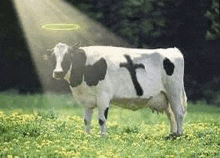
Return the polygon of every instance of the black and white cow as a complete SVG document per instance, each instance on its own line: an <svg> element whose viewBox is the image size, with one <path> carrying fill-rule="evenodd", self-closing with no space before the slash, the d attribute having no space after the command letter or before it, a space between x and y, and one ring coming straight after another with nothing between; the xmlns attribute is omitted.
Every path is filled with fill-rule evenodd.
<svg viewBox="0 0 220 158"><path fill-rule="evenodd" d="M184 61L183 56L177 48L159 49L135 49L118 47L102 46L79 47L79 42L71 47L62 43L58 43L52 50L56 58L56 66L53 72L53 77L57 79L63 79L67 80L72 91L74 99L81 104L85 105L84 119L86 127L86 132L90 133L92 116L94 107L98 107L99 121L101 128L101 134L106 134L106 123L109 106L110 103L129 109L136 110L145 107L149 107L154 110L166 113L171 123L171 130L172 134L177 135L183 134L182 126L187 107L187 100L184 88L183 75L184 77Z"/></svg>

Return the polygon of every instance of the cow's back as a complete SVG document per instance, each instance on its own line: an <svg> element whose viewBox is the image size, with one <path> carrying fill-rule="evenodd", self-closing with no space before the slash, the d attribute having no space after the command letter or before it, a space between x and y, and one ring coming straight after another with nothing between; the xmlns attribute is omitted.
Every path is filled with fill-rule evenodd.
<svg viewBox="0 0 220 158"><path fill-rule="evenodd" d="M179 77L178 68L184 67L178 63L183 59L182 55L177 48L161 49L135 49L115 47L97 46L91 46L89 47L82 47L86 54L87 58L86 64L91 65L102 58L106 59L107 65L107 72L104 80L98 84L98 88L108 91L111 96L109 97L124 98L132 98L136 97L145 98L149 98L160 93L162 91L166 91L164 86L169 78L175 78ZM131 74L126 67L119 66L128 63L127 55L132 61L133 65L138 64L142 64L145 68L141 67L136 69L135 70L137 81L143 91L143 94L137 94L138 89L134 89L137 85L132 79ZM167 60L175 66L168 75L164 67L164 60ZM169 69L169 62L168 67Z"/></svg>

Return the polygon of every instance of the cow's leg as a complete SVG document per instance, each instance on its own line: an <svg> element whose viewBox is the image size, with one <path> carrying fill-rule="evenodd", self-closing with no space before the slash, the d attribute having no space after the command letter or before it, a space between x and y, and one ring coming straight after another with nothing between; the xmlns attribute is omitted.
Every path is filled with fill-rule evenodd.
<svg viewBox="0 0 220 158"><path fill-rule="evenodd" d="M110 102L107 96L108 96L107 94L105 95L101 95L103 96L99 98L98 101L98 109L99 121L101 133L102 135L106 135L106 125L108 113L109 105Z"/></svg>
<svg viewBox="0 0 220 158"><path fill-rule="evenodd" d="M176 134L177 132L177 124L176 123L174 114L170 106L170 103L169 106L165 112L167 116L170 121L170 130L172 134Z"/></svg>
<svg viewBox="0 0 220 158"><path fill-rule="evenodd" d="M183 105L182 107L182 102L181 95L174 95L170 96L170 102L172 110L174 114L177 126L177 131L176 135L178 136L183 134L183 130L182 128L184 115L185 111Z"/></svg>
<svg viewBox="0 0 220 158"><path fill-rule="evenodd" d="M107 119L108 111L109 107L100 107L99 110L99 121L101 133L102 135L106 135L106 131L107 125L106 127Z"/></svg>
<svg viewBox="0 0 220 158"><path fill-rule="evenodd" d="M86 127L86 131L89 135L91 128L91 121L93 113L93 108L87 108L86 106L84 113L84 122Z"/></svg>

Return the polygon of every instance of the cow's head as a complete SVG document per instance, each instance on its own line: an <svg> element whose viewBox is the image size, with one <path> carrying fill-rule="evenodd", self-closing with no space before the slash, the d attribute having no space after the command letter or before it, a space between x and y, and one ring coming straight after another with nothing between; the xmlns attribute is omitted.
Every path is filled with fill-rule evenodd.
<svg viewBox="0 0 220 158"><path fill-rule="evenodd" d="M71 67L72 65L71 61L72 55L70 52L70 50L74 49L78 49L79 48L78 44L79 46L80 40L73 45L74 46L69 46L63 43L59 43L53 48L48 50L53 51L53 53L51 54L55 55L56 63L56 65L53 71L53 78L58 79L64 79L68 71Z"/></svg>
<svg viewBox="0 0 220 158"><path fill-rule="evenodd" d="M62 43L59 43L52 49L49 50L52 51L55 56L56 61L55 68L53 71L53 78L58 79L65 79L69 82L70 86L75 87L79 85L84 81L86 82L88 86L96 86L99 82L100 81L105 79L105 77L107 70L107 63L105 59L101 58L94 63L90 65L86 65L87 57L85 52L83 49L79 48L79 44L80 42L78 41L72 46L71 47L67 45Z"/></svg>

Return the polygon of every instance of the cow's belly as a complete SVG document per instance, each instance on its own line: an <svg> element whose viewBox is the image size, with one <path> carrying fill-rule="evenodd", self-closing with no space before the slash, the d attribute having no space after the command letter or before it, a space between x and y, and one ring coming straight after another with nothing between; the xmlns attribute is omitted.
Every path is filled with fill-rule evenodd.
<svg viewBox="0 0 220 158"><path fill-rule="evenodd" d="M168 100L165 93L163 92L160 93L154 96L152 96L148 98L115 98L110 102L114 105L116 105L120 107L132 110L136 110L147 107L152 108L150 109L158 111L160 112L165 111L168 107Z"/></svg>

